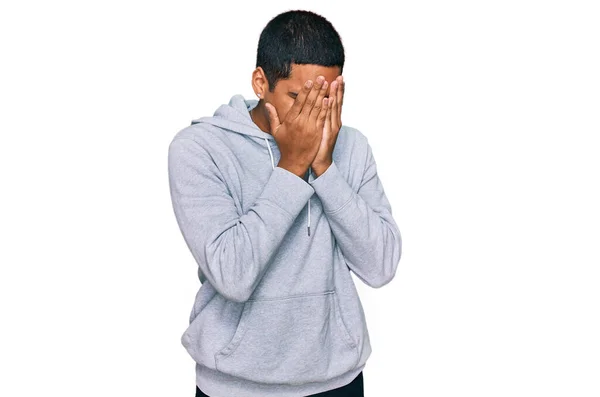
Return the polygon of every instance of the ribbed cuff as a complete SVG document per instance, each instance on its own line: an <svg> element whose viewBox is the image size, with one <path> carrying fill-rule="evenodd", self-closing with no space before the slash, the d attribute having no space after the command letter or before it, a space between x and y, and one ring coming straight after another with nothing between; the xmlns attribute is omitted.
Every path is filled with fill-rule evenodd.
<svg viewBox="0 0 600 397"><path fill-rule="evenodd" d="M332 213L341 210L345 205L349 203L353 196L354 192L352 188L348 183L336 165L335 161L332 161L331 165L320 176L309 183L314 189L323 205L323 209L325 212Z"/></svg>
<svg viewBox="0 0 600 397"><path fill-rule="evenodd" d="M275 167L272 172L270 178L264 188L261 197L263 199L287 212L292 218L296 217L304 207L311 196L315 193L315 189L311 185L295 174L281 167Z"/></svg>

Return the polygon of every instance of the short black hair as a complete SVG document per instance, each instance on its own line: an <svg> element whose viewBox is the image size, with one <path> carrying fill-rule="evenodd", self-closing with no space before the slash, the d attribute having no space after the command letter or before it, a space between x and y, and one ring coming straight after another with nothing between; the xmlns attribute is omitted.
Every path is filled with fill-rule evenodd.
<svg viewBox="0 0 600 397"><path fill-rule="evenodd" d="M289 78L291 71L291 64L314 64L327 67L338 66L342 71L345 59L344 49L340 35L329 21L324 17L311 11L303 10L291 10L282 13L271 19L261 33L258 45L256 67L262 67L269 84L269 91L273 92L278 81Z"/></svg>

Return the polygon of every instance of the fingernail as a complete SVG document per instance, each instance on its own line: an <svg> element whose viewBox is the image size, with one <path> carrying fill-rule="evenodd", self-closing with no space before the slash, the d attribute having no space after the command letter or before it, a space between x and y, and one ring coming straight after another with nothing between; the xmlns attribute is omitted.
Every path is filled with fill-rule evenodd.
<svg viewBox="0 0 600 397"><path fill-rule="evenodd" d="M306 88L311 88L313 84L314 83L310 80L308 80L305 84Z"/></svg>
<svg viewBox="0 0 600 397"><path fill-rule="evenodd" d="M317 83L319 83L319 84L323 83L324 79L324 77L322 76L318 76L317 79Z"/></svg>

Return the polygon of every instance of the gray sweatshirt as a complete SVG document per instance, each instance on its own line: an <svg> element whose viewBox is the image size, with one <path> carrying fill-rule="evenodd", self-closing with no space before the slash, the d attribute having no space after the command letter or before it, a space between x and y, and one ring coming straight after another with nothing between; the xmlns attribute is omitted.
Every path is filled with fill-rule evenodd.
<svg viewBox="0 0 600 397"><path fill-rule="evenodd" d="M183 237L197 264L201 284L189 317L189 324L180 341L196 363L196 383L210 397L299 397L318 393L348 384L362 371L371 351L365 315L350 271L370 287L379 288L393 279L401 256L401 236L377 172L375 160L366 138L359 130L345 125L341 127L333 153L333 163L318 178L310 171L306 180L278 166L280 152L272 135L261 131L248 114L259 101L235 94L228 103L218 107L213 116L198 119L175 135L168 148L168 167L170 191L175 216Z"/></svg>

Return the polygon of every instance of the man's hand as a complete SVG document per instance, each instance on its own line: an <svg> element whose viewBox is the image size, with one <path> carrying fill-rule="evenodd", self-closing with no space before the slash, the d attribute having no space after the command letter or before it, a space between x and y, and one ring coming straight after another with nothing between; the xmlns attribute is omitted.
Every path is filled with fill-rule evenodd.
<svg viewBox="0 0 600 397"><path fill-rule="evenodd" d="M317 153L324 129L326 119L327 103L324 99L328 84L322 76L318 76L315 84L310 80L306 81L284 120L280 119L274 106L269 103L264 104L269 115L271 133L277 143L281 153L281 157L278 166L286 169L301 177L305 174Z"/></svg>
<svg viewBox="0 0 600 397"><path fill-rule="evenodd" d="M342 125L341 116L345 83L342 76L338 76L330 85L330 90L326 116L321 142L317 153L311 165L314 172L317 177L327 170L332 162L332 155L339 131Z"/></svg>

